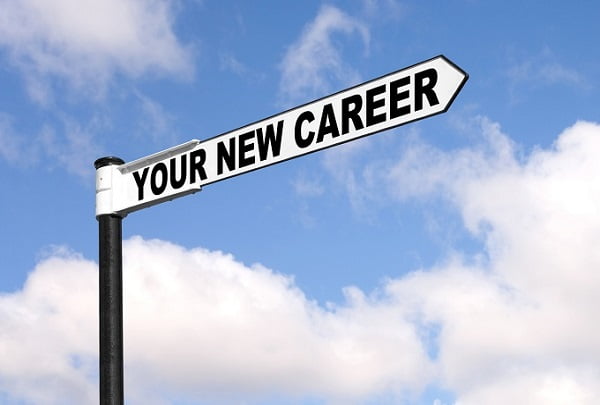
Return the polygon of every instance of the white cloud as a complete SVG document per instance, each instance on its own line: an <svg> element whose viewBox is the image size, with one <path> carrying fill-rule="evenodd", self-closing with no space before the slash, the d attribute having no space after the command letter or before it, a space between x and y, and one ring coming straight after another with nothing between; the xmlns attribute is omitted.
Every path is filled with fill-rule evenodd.
<svg viewBox="0 0 600 405"><path fill-rule="evenodd" d="M298 396L310 394L342 398L362 396L379 389L405 383L416 384L426 373L424 355L408 323L393 322L394 311L377 311L361 299L354 299L346 306L328 312L306 299L290 278L275 273L257 264L249 268L236 261L229 255L197 249L189 251L161 241L144 241L138 238L129 241L126 246L125 264L129 288L125 299L128 342L127 348L129 371L144 383L140 390L148 390L148 380L166 391L187 393L198 395L224 392L244 398L276 392ZM413 349L409 355L389 355L389 349L400 342ZM393 327L385 326L392 321Z"/></svg>
<svg viewBox="0 0 600 405"><path fill-rule="evenodd" d="M486 260L473 262L456 255L430 269L423 269L386 282L370 296L353 286L345 289L346 303L324 307L308 300L290 278L257 265L245 266L226 254L198 249L189 250L166 242L133 238L125 242L125 327L127 391L132 403L158 403L174 398L249 399L278 394L288 398L308 396L326 398L332 403L362 403L365 398L389 393L414 395L429 384L455 395L457 404L594 404L600 396L600 326L596 323L600 282L600 207L600 125L581 121L563 132L550 149L536 149L524 158L517 158L515 146L496 124L481 117L480 125L487 141L483 145L447 152L425 145L407 152L391 175L380 179L381 189L400 199L440 194L458 209L467 228L478 234L485 245ZM0 390L42 404L64 403L65 391L77 403L91 403L95 388L97 265L74 254L53 254L36 267L22 290L0 296ZM394 195L398 188L413 184L421 176L424 185ZM419 170L410 170L419 161ZM408 157L412 152L422 159Z"/></svg>
<svg viewBox="0 0 600 405"><path fill-rule="evenodd" d="M428 379L429 367L426 355L411 325L402 320L401 309L373 302L356 289L347 289L347 304L324 309L308 300L289 277L277 274L259 265L247 267L225 254L198 249L188 250L166 242L133 238L124 245L124 303L127 392L133 404L177 398L249 399L278 393L289 397L318 396L337 399L345 403L381 390L397 391L399 396L406 387L420 388ZM73 404L93 403L95 384L94 368L97 343L96 264L74 255L55 254L38 265L22 290L1 296L0 347L4 353L0 368L1 391L42 404L64 403L66 391L72 391Z"/></svg>
<svg viewBox="0 0 600 405"><path fill-rule="evenodd" d="M192 68L189 50L180 43L173 32L173 6L170 0L104 0L58 0L50 2L35 0L14 1L1 0L0 7L3 11L0 15L0 45L8 51L11 61L19 67L25 75L30 96L40 102L47 104L52 85L47 79L55 78L75 89L101 93L112 76L116 73L135 78L149 72L183 75L190 75Z"/></svg>
<svg viewBox="0 0 600 405"><path fill-rule="evenodd" d="M18 399L23 398L38 404L79 404L94 403L97 397L94 381L91 377L96 373L97 315L96 266L76 255L58 252L38 266L28 279L22 290L16 293L0 295L0 321L2 332L0 336L0 355L3 359L0 366L0 390Z"/></svg>
<svg viewBox="0 0 600 405"><path fill-rule="evenodd" d="M486 241L487 264L473 269L453 262L432 272L416 274L390 284L394 296L415 300L429 319L442 325L439 346L439 365L443 380L458 396L460 404L551 403L592 404L600 393L600 329L594 321L594 310L600 303L595 292L600 286L600 258L595 247L600 241L600 185L596 180L600 174L600 125L581 122L563 132L550 150L536 149L523 162L518 159L509 139L500 132L498 125L483 119L482 126L488 146L444 153L430 146L418 148L415 156L404 157L392 173L389 184L404 199L411 193L419 195L444 193L458 208L468 229L479 234Z"/></svg>
<svg viewBox="0 0 600 405"><path fill-rule="evenodd" d="M369 44L370 36L368 27L357 19L352 17L335 7L327 5L322 7L314 20L306 26L300 38L289 47L281 64L282 75L280 83L280 92L283 99L288 101L321 95L330 89L333 80L346 85L353 84L359 81L359 74L343 60L340 44L336 39L340 34L346 37L358 35L366 48Z"/></svg>
<svg viewBox="0 0 600 405"><path fill-rule="evenodd" d="M102 98L115 78L122 77L134 79L151 74L191 77L193 69L191 49L180 42L174 32L174 17L178 3L170 0L58 0L49 2L40 0L26 0L20 1L0 0L0 49L4 58L21 72L30 97L47 108L51 118L37 130L18 131L8 115L0 115L0 158L12 164L27 165L38 162L43 156L50 165L63 167L69 172L86 178L94 173L91 164L101 151L97 137L100 128L107 125L107 117L94 114L87 122L73 119L74 115L65 110L65 100L72 101L84 96L86 100ZM159 104L134 91L142 120L138 128L156 141L173 138L169 129L171 117ZM82 112L80 104L67 103L67 108ZM17 161L17 157L27 159L26 162Z"/></svg>
<svg viewBox="0 0 600 405"><path fill-rule="evenodd" d="M441 199L457 209L466 229L482 241L485 249L475 253L476 257L452 257L435 268L392 281L386 286L388 295L398 300L398 305L413 307L428 322L441 328L436 344L438 356L436 363L442 384L456 394L460 404L547 403L593 403L600 389L600 330L594 321L594 310L600 303L594 293L600 286L600 258L595 247L600 241L600 185L596 180L600 174L600 125L581 121L564 131L550 149L536 148L527 157L497 124L484 117L478 117L469 124L471 130L478 129L480 141L461 149L445 151L412 137L398 159L349 165L334 159L328 167L334 180L345 187L353 204L357 197L355 189L361 189L364 199L376 193L395 201Z"/></svg>

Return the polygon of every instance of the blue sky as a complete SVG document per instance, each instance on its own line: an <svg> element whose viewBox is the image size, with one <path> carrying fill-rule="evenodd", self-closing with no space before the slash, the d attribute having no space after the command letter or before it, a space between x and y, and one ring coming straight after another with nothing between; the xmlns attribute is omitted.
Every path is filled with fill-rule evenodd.
<svg viewBox="0 0 600 405"><path fill-rule="evenodd" d="M596 2L476 1L425 2L393 0L274 2L135 0L16 2L2 0L0 22L0 223L0 401L11 404L97 404L97 232L93 161L110 154L131 161L193 138L206 139L443 53L471 77L447 113L205 187L200 193L133 213L124 219L125 347L126 398L131 404L507 404L592 404L600 395L600 329L597 325L600 227L600 117L598 112L600 7Z"/></svg>

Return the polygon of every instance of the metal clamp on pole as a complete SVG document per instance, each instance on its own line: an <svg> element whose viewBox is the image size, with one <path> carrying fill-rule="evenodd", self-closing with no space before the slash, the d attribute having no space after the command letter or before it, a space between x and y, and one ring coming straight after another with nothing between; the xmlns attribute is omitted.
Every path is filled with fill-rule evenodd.
<svg viewBox="0 0 600 405"><path fill-rule="evenodd" d="M125 164L122 159L114 157L99 158L94 164L96 169L96 216L99 223L99 369L99 396L101 405L124 405L123 360L123 320L122 285L122 216L112 212L112 177L112 172L119 165Z"/></svg>

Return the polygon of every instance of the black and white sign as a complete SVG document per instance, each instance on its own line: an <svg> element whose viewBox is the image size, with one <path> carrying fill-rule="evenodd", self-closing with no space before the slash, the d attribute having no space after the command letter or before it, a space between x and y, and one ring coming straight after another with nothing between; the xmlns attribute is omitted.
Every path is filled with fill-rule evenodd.
<svg viewBox="0 0 600 405"><path fill-rule="evenodd" d="M370 81L235 130L204 141L193 140L184 144L132 162L117 166L107 166L97 171L97 202L96 215L111 213L123 215L136 210L200 190L202 186L369 135L446 111L468 78L467 74L443 56L439 56L432 59Z"/></svg>

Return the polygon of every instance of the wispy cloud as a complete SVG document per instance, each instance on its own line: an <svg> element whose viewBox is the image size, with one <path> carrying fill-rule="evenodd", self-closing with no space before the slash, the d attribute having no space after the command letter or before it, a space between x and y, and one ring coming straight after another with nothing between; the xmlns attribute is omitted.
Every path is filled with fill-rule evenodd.
<svg viewBox="0 0 600 405"><path fill-rule="evenodd" d="M139 91L135 91L135 99L139 112L137 128L137 136L147 141L151 141L162 146L167 146L177 142L177 135L175 129L175 119L174 115L170 113L157 101Z"/></svg>
<svg viewBox="0 0 600 405"><path fill-rule="evenodd" d="M364 14L370 18L385 19L397 19L403 16L405 12L405 7L401 1L395 0L362 0Z"/></svg>
<svg viewBox="0 0 600 405"><path fill-rule="evenodd" d="M292 186L295 193L299 197L299 204L296 213L296 219L304 228L313 228L317 225L317 221L311 212L309 200L320 197L325 193L325 188L322 182L322 180L315 176L311 177L304 173L300 173L292 183Z"/></svg>
<svg viewBox="0 0 600 405"><path fill-rule="evenodd" d="M0 158L1 158L10 163L15 164L20 162L23 150L22 142L15 132L13 125L12 118L8 115L4 113L0 113Z"/></svg>
<svg viewBox="0 0 600 405"><path fill-rule="evenodd" d="M314 20L305 27L304 31L298 40L288 48L281 65L282 76L280 82L280 95L284 102L301 99L312 96L321 95L337 82L346 85L359 81L359 74L349 65L344 60L340 45L344 37L358 36L367 50L370 39L369 29L364 23L335 7L326 5L322 7Z"/></svg>
<svg viewBox="0 0 600 405"><path fill-rule="evenodd" d="M302 197L317 197L322 195L325 191L323 184L317 179L313 178L309 178L305 175L299 175L293 183L293 187L296 194Z"/></svg>
<svg viewBox="0 0 600 405"><path fill-rule="evenodd" d="M363 157L371 148L373 142L369 139L362 139L356 141L344 144L332 149L325 151L323 159L323 165L328 174L334 179L334 184L338 184L347 194L355 212L366 218L370 215L370 211L366 207L372 195L370 182L372 166L363 166L364 161Z"/></svg>
<svg viewBox="0 0 600 405"><path fill-rule="evenodd" d="M180 43L173 32L173 13L171 1L165 0L151 0L142 2L131 0L81 1L59 0L50 3L31 0L19 1L1 0L0 7L3 11L0 15L0 45L6 49L12 63L23 72L31 98L44 104L52 99L52 88L58 84L50 79L58 79L58 83L66 83L68 88L97 96L101 96L112 77L116 73L135 78L149 72L189 76L193 70L189 48Z"/></svg>
<svg viewBox="0 0 600 405"><path fill-rule="evenodd" d="M481 176L486 176L494 172L503 172L507 173L518 169L518 163L515 159L519 150L517 145L502 131L500 125L484 116L478 116L469 120L461 121L459 125L466 131L476 131L478 140L468 147L448 152L421 141L419 137L413 137L401 154L400 158L388 162L387 170L383 171L388 190L393 197L402 201L408 199L425 197L433 195L451 196L453 188L460 179L470 178L474 175Z"/></svg>
<svg viewBox="0 0 600 405"><path fill-rule="evenodd" d="M248 72L248 68L233 55L232 53L223 52L219 54L220 68L223 70L229 71L239 76L242 76Z"/></svg>
<svg viewBox="0 0 600 405"><path fill-rule="evenodd" d="M103 125L101 121L93 119L86 125L82 125L77 121L68 117L63 117L62 121L62 125L58 131L54 127L47 125L43 127L37 139L40 144L40 152L47 161L50 167L59 167L76 176L89 180L94 173L94 169L90 162L92 162L99 156L101 149L95 140L96 131Z"/></svg>
<svg viewBox="0 0 600 405"><path fill-rule="evenodd" d="M551 50L546 48L537 54L521 58L512 63L506 73L510 81L509 86L513 99L518 100L523 89L529 89L539 87L562 85L574 87L578 89L589 89L590 85L588 79L573 67L567 66L557 60Z"/></svg>
<svg viewBox="0 0 600 405"><path fill-rule="evenodd" d="M219 53L219 68L225 72L231 73L247 82L253 83L262 82L268 77L262 72L253 68L252 66L241 60L232 52L224 51Z"/></svg>
<svg viewBox="0 0 600 405"><path fill-rule="evenodd" d="M26 168L38 165L43 158L45 168L54 168L59 167L69 173L88 180L94 172L91 164L97 157L101 149L95 140L97 131L104 125L101 119L92 118L86 125L82 125L76 120L64 115L56 123L43 125L39 130L26 134L20 132L12 117L6 114L0 114L0 159L16 167Z"/></svg>

